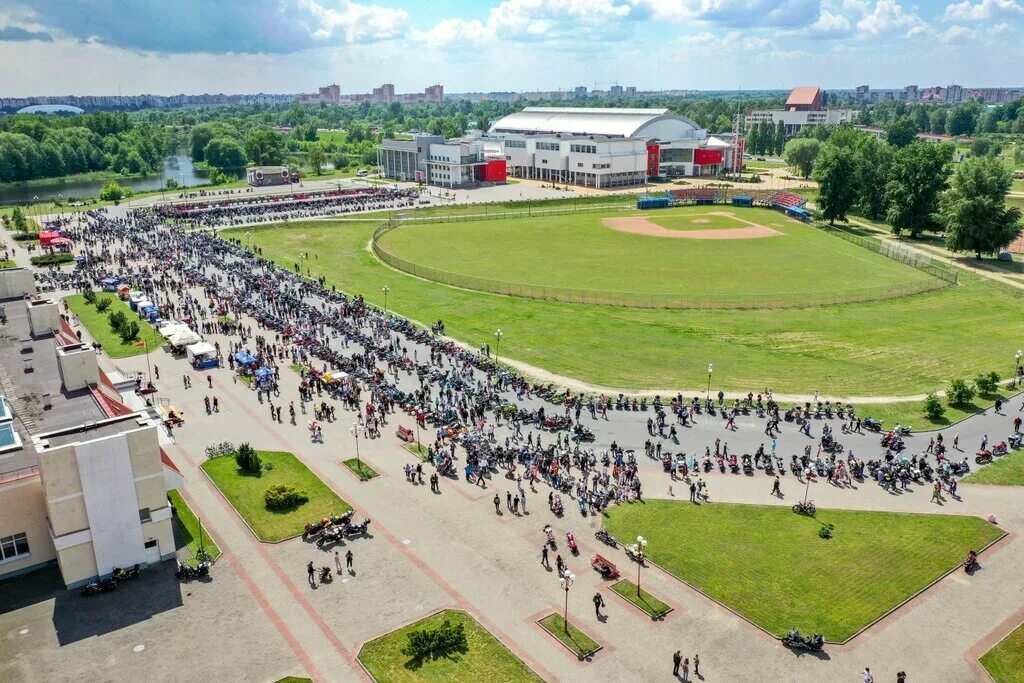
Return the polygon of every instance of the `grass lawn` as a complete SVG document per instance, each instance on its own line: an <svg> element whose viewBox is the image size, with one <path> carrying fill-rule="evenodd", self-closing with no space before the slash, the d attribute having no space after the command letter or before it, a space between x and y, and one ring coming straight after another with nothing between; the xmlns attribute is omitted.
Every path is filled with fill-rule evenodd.
<svg viewBox="0 0 1024 683"><path fill-rule="evenodd" d="M593 653L599 649L600 645L586 634L578 629L570 622L567 629L563 616L559 614L551 614L538 622L542 627L576 654L579 658L583 658Z"/></svg>
<svg viewBox="0 0 1024 683"><path fill-rule="evenodd" d="M996 683L1024 683L1024 624L1022 624L990 650L980 657L979 661Z"/></svg>
<svg viewBox="0 0 1024 683"><path fill-rule="evenodd" d="M428 447L421 444L411 443L405 443L404 447L420 459L425 461L428 456Z"/></svg>
<svg viewBox="0 0 1024 683"><path fill-rule="evenodd" d="M302 376L304 368L301 364L297 363L291 363L288 367L301 376Z"/></svg>
<svg viewBox="0 0 1024 683"><path fill-rule="evenodd" d="M638 596L637 585L628 580L624 579L617 582L611 586L611 590L619 595L646 613L653 618L662 616L670 611L671 607L653 596L641 587Z"/></svg>
<svg viewBox="0 0 1024 683"><path fill-rule="evenodd" d="M0 269L12 268L16 267L16 263L11 260L0 260Z"/></svg>
<svg viewBox="0 0 1024 683"><path fill-rule="evenodd" d="M444 681L474 683L486 681L506 683L523 682L542 682L540 678L491 634L464 611L446 610L369 642L361 648L358 658L377 681L392 683L411 683L421 681ZM422 662L412 660L401 652L408 644L408 633L414 630L438 627L446 620L454 624L464 624L468 647L466 652Z"/></svg>
<svg viewBox="0 0 1024 683"><path fill-rule="evenodd" d="M667 500L613 507L604 526L617 538L632 538L642 533L650 542L647 554L653 562L777 636L794 627L806 633L822 633L830 641L843 641L960 563L969 548L979 549L1004 534L1001 530L978 517L827 510L818 509L816 519L793 513L788 507L718 504L700 506ZM834 537L826 540L817 535L823 523L834 524Z"/></svg>
<svg viewBox="0 0 1024 683"><path fill-rule="evenodd" d="M942 429L984 410L991 409L997 396L1006 402L1008 396L1004 393L996 396L977 397L974 402L961 406L950 406L944 397L940 397L946 411L942 418L934 421L925 415L923 409L923 401L905 401L889 403L855 405L856 411L861 418L870 417L884 420L885 426L892 426L898 423L902 425L911 425L915 431L922 431Z"/></svg>
<svg viewBox="0 0 1024 683"><path fill-rule="evenodd" d="M211 557L215 559L222 553L219 548L182 498L177 490L172 489L167 492L169 498L176 512L175 533L194 558L199 550L201 538L202 546Z"/></svg>
<svg viewBox="0 0 1024 683"><path fill-rule="evenodd" d="M912 394L941 389L950 378L1004 367L1024 334L1024 293L968 274L961 275L961 285L903 299L811 309L718 311L632 309L523 299L461 290L407 276L380 263L365 247L378 221L318 221L252 229L252 238L268 256L289 270L303 251L316 251L320 258L307 262L313 274L351 294L363 294L373 305L383 305L382 286L389 285L388 309L422 322L444 319L448 333L473 347L494 340L494 329L504 329L500 357L516 359L559 374L609 387L693 389L707 385L707 363L715 363L713 387L745 391L771 386L775 391L840 395ZM985 329L985 344L963 344L964 329ZM825 235L836 248L856 247L840 239ZM224 232L226 237L244 238L244 230ZM747 282L754 292L758 283ZM531 219L520 219L527 228Z"/></svg>
<svg viewBox="0 0 1024 683"><path fill-rule="evenodd" d="M81 294L64 297L70 309L78 315L81 323L97 342L101 344L104 352L111 358L121 358L139 355L156 350L164 343L163 337L147 322L143 320L115 295L109 292L97 292L97 300L105 297L111 299L111 306L104 312L98 312L94 306L86 303ZM109 313L118 310L123 310L129 318L139 324L140 331L137 339L126 344L120 338L111 328L108 322ZM145 347L136 346L142 339L148 343Z"/></svg>
<svg viewBox="0 0 1024 683"><path fill-rule="evenodd" d="M923 273L767 209L731 210L740 218L782 232L778 237L742 240L676 240L624 233L604 226L601 219L634 215L649 219L665 227L679 230L750 227L740 220L709 214L731 208L699 206L640 212L587 213L455 223L413 224L382 236L380 246L401 258L451 273L532 285L616 292L689 294L694 296L732 294L791 294L847 291L861 287L904 284L929 278ZM737 269L744 271L744 278L734 277Z"/></svg>
<svg viewBox="0 0 1024 683"><path fill-rule="evenodd" d="M303 677L288 676L277 681L274 683L312 683L312 679Z"/></svg>
<svg viewBox="0 0 1024 683"><path fill-rule="evenodd" d="M240 471L231 455L206 460L201 466L261 541L276 542L301 534L305 523L332 514L342 514L352 508L291 453L274 451L257 451L262 462L272 464L273 468L254 475ZM292 485L305 492L310 500L296 508L282 512L269 510L264 504L264 490L277 483Z"/></svg>
<svg viewBox="0 0 1024 683"><path fill-rule="evenodd" d="M378 476L378 473L364 461L360 461L354 458L343 461L343 464L358 477L363 480L368 480Z"/></svg>
<svg viewBox="0 0 1024 683"><path fill-rule="evenodd" d="M1024 486L1024 448L1003 456L997 457L994 462L975 470L961 480L962 483L1002 485Z"/></svg>

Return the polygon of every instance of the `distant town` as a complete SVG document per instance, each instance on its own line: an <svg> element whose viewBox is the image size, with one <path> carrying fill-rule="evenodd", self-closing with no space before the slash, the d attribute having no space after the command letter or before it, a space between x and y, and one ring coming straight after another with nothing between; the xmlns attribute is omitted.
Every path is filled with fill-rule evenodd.
<svg viewBox="0 0 1024 683"><path fill-rule="evenodd" d="M419 92L399 93L394 84L386 83L365 93L342 93L340 84L334 83L309 93L199 94L156 95L150 94L126 95L47 95L23 97L0 97L0 111L11 113L34 107L35 111L88 110L167 108L236 105L286 105L290 104L352 106L363 104L418 103L439 103L447 101L466 101L470 102L563 101L595 99L624 99L646 97L730 96L739 93L734 90L700 90L688 89L640 90L635 86L611 85L606 88L579 86L569 89L526 91L504 91L445 93L443 84L429 85ZM999 104L1024 97L1024 86L998 87L973 87L952 84L944 86L928 86L908 85L898 88L872 88L868 85L859 85L854 88L826 90L833 102L867 105L888 101L953 104L966 101L978 101L988 104ZM742 92L756 94L785 93L787 89L768 89Z"/></svg>

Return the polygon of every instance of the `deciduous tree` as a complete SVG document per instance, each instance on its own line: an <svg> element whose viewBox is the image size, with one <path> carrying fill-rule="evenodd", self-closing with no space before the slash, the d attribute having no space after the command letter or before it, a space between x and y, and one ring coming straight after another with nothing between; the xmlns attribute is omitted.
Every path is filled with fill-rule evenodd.
<svg viewBox="0 0 1024 683"><path fill-rule="evenodd" d="M1012 174L999 159L992 157L974 157L961 164L953 178L949 189L942 193L937 220L946 230L946 245L952 252L973 251L980 260L982 253L996 253L1014 241L1021 234L1021 211L1018 207L1007 208L1005 199L1012 182Z"/></svg>

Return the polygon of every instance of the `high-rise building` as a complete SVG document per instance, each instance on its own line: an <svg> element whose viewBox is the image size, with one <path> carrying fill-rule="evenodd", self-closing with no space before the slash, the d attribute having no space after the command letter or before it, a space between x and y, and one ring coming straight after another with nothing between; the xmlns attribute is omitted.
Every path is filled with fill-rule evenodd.
<svg viewBox="0 0 1024 683"><path fill-rule="evenodd" d="M319 90L319 98L320 102L331 104L339 104L341 99L340 86L336 83L328 86L320 87Z"/></svg>
<svg viewBox="0 0 1024 683"><path fill-rule="evenodd" d="M390 103L395 101L395 89L393 84L386 83L378 87L373 89L372 97L372 101L376 103Z"/></svg>
<svg viewBox="0 0 1024 683"><path fill-rule="evenodd" d="M609 90L609 96L615 97L619 97L623 96L623 87L617 84L611 86Z"/></svg>
<svg viewBox="0 0 1024 683"><path fill-rule="evenodd" d="M437 84L425 88L424 93L427 102L431 102L436 103L443 102L444 98L444 90L443 85Z"/></svg>
<svg viewBox="0 0 1024 683"><path fill-rule="evenodd" d="M578 86L574 88L573 95L574 98L583 98L587 97L588 91L587 86Z"/></svg>
<svg viewBox="0 0 1024 683"><path fill-rule="evenodd" d="M963 97L963 90L962 86L953 84L954 85L948 85L945 90L945 101L952 103L956 103L962 101Z"/></svg>

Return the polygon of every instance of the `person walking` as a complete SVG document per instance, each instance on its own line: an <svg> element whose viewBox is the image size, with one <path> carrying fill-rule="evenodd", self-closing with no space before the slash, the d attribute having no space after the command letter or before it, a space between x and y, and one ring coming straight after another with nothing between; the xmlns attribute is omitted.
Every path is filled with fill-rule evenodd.
<svg viewBox="0 0 1024 683"><path fill-rule="evenodd" d="M941 491L942 490L940 481L936 481L933 486L933 491L930 503L931 502L936 502L941 504L942 500Z"/></svg>
<svg viewBox="0 0 1024 683"><path fill-rule="evenodd" d="M602 616L600 610L605 604L603 598L599 592L596 592L592 598L595 608L596 617L599 618Z"/></svg>
<svg viewBox="0 0 1024 683"><path fill-rule="evenodd" d="M682 665L682 680L684 683L688 683L689 679L689 659L685 658Z"/></svg>
<svg viewBox="0 0 1024 683"><path fill-rule="evenodd" d="M312 588L316 588L315 577L315 570L314 565L312 561L310 561L307 566L308 580L309 584Z"/></svg>
<svg viewBox="0 0 1024 683"><path fill-rule="evenodd" d="M542 556L541 563L546 569L550 569L550 564L548 555L549 551L547 544L542 547Z"/></svg>
<svg viewBox="0 0 1024 683"><path fill-rule="evenodd" d="M350 574L353 570L353 562L354 556L352 551L348 550L346 554L346 567Z"/></svg>
<svg viewBox="0 0 1024 683"><path fill-rule="evenodd" d="M673 677L679 677L679 671L682 660L681 652L678 650L673 653Z"/></svg>
<svg viewBox="0 0 1024 683"><path fill-rule="evenodd" d="M874 683L874 679L869 667L865 667L863 674L863 683Z"/></svg>
<svg viewBox="0 0 1024 683"><path fill-rule="evenodd" d="M496 514L501 515L500 508L500 498L496 492L493 499Z"/></svg>
<svg viewBox="0 0 1024 683"><path fill-rule="evenodd" d="M696 497L696 487L695 483L691 482L689 488L689 496L690 502L695 503L697 502Z"/></svg>
<svg viewBox="0 0 1024 683"><path fill-rule="evenodd" d="M334 558L337 572L340 575L342 572L342 568L340 552L339 550L335 550L334 554Z"/></svg>
<svg viewBox="0 0 1024 683"><path fill-rule="evenodd" d="M699 658L699 654L695 654L693 660L693 670L694 676L699 677L701 676L699 669L699 665L700 661Z"/></svg>

